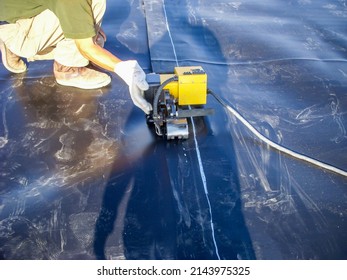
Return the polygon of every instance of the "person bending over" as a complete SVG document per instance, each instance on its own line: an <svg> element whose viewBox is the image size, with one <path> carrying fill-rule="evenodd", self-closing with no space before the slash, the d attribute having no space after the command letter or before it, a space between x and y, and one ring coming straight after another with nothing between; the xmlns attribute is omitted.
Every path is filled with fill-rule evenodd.
<svg viewBox="0 0 347 280"><path fill-rule="evenodd" d="M101 24L106 8L106 0L0 0L0 19L4 24L0 24L0 48L3 65L12 73L23 73L28 69L22 58L26 58L29 61L48 59L54 59L53 68L54 75L58 85L71 86L84 89L92 89L104 87L110 83L111 79L108 74L95 70L88 66L90 62L105 70L115 72L129 87L130 95L135 105L148 114L152 107L143 97L143 91L149 89L146 81L144 72L136 60L129 60L123 61L103 47L106 37L101 28Z"/></svg>

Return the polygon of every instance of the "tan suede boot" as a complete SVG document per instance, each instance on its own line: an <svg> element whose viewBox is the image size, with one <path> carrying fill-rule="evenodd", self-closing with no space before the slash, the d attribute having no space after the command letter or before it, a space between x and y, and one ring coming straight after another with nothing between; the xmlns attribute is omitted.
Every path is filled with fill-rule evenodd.
<svg viewBox="0 0 347 280"><path fill-rule="evenodd" d="M23 60L18 56L13 53L6 47L5 43L1 40L0 41L0 48L2 60L2 62L7 70L13 73L22 73L26 71L27 67Z"/></svg>
<svg viewBox="0 0 347 280"><path fill-rule="evenodd" d="M85 67L71 67L65 66L61 64L54 60L54 75L58 84L66 86L70 86L79 88L84 89L95 89L103 87L107 85L111 82L111 77L105 73L101 72Z"/></svg>

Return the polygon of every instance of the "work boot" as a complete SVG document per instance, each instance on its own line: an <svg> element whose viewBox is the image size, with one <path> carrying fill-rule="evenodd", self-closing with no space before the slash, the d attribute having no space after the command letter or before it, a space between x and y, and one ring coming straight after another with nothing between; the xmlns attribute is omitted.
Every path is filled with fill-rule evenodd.
<svg viewBox="0 0 347 280"><path fill-rule="evenodd" d="M0 41L0 48L2 60L3 65L4 65L7 70L13 73L22 73L26 71L27 67L23 60L18 56L13 53L6 47L5 43L1 40Z"/></svg>
<svg viewBox="0 0 347 280"><path fill-rule="evenodd" d="M55 61L54 64L54 75L58 84L66 86L70 86L79 88L84 89L95 89L103 87L107 85L111 82L111 77L104 73L91 69L87 67L71 67L65 66Z"/></svg>

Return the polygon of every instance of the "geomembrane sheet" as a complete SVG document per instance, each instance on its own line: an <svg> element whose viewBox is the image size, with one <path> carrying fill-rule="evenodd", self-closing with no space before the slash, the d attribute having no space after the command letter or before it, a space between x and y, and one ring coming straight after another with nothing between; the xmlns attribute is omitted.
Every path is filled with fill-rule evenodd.
<svg viewBox="0 0 347 280"><path fill-rule="evenodd" d="M347 32L346 28L347 6L345 1L309 0L288 1L272 0L258 1L138 0L134 1L109 1L103 24L107 37L105 48L123 59L137 59L146 72L172 73L175 66L202 65L208 76L208 87L223 100L223 105L210 94L206 106L215 110L214 115L189 119L190 139L169 141L156 136L152 128L147 126L144 113L132 104L126 85L113 73L111 86L96 90L84 90L60 86L54 80L51 61L30 62L26 74L11 74L0 64L0 259L300 259L347 259L347 176L329 171L278 151L256 137L227 107L234 108L260 133L275 142L294 151L346 171L347 167Z"/></svg>

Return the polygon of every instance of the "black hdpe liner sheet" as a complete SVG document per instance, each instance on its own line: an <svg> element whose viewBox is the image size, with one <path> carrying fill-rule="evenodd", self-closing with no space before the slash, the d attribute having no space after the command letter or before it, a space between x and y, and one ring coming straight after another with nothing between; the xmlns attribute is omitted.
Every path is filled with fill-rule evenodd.
<svg viewBox="0 0 347 280"><path fill-rule="evenodd" d="M209 95L207 107L215 109L215 115L190 120L190 138L185 141L167 141L155 136L151 127L147 127L143 113L133 105L124 84L113 74L112 85L103 89L86 91L57 85L52 74L52 61L38 61L29 64L28 72L22 75L9 74L0 64L0 259L347 259L347 178L277 152L259 140L224 107ZM196 0L176 1L147 0L141 1L110 1L103 25L108 37L106 47L123 59L136 58L147 72L173 72L174 66L199 65L207 71L209 88L241 113L256 129L269 138L293 150L347 170L347 136L346 132L347 94L347 42L346 25L347 9L344 1L200 1Z"/></svg>

